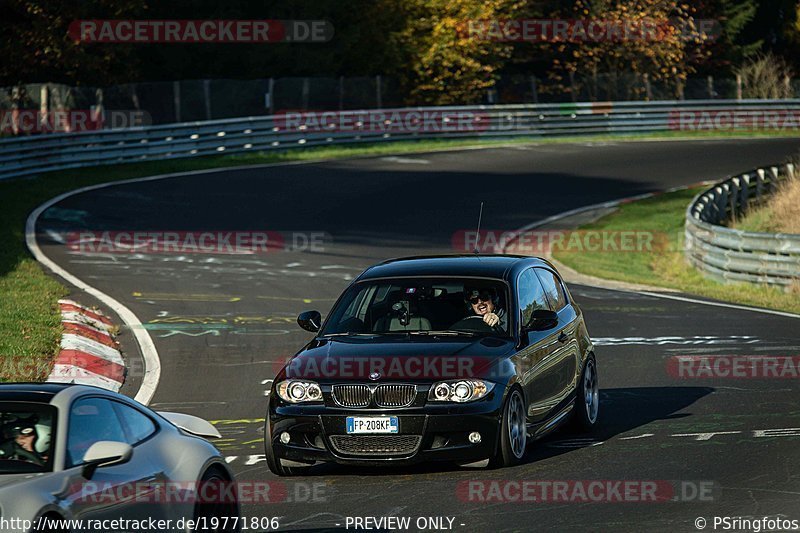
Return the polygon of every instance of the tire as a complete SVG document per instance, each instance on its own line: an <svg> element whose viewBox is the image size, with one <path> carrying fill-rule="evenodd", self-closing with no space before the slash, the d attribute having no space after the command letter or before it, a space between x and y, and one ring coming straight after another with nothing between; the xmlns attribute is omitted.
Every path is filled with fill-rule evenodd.
<svg viewBox="0 0 800 533"><path fill-rule="evenodd" d="M594 354L590 354L585 363L581 372L579 384L576 390L576 395L574 408L573 425L576 430L583 432L591 432L597 427L600 413L600 403L597 366Z"/></svg>
<svg viewBox="0 0 800 533"><path fill-rule="evenodd" d="M196 532L239 532L237 521L226 517L240 517L238 496L232 501L222 501L216 500L204 501L202 490L194 508L194 517L197 528ZM233 483L220 468L211 467L203 473L199 482L199 486L206 484L217 484L222 485ZM211 528L212 523L211 519L217 517L219 526L215 529ZM227 491L219 490L211 490L211 494L223 494Z"/></svg>
<svg viewBox="0 0 800 533"><path fill-rule="evenodd" d="M515 386L509 393L504 404L500 424L500 437L497 453L489 462L489 468L497 468L513 466L521 463L526 454L527 439L526 415L522 391Z"/></svg>
<svg viewBox="0 0 800 533"><path fill-rule="evenodd" d="M296 476L300 476L304 475L308 467L291 467L283 465L280 458L275 456L272 444L272 437L269 419L269 413L266 417L264 438L265 452L265 458L269 469L272 473L281 477Z"/></svg>

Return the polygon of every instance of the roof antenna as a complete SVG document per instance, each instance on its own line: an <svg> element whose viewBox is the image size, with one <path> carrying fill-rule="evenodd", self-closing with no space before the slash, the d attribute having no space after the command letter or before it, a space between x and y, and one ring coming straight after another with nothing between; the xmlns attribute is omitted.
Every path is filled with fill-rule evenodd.
<svg viewBox="0 0 800 533"><path fill-rule="evenodd" d="M480 205L479 217L477 227L476 242L474 252L476 256L480 252L478 243L480 238L480 234L482 215L484 204L482 201Z"/></svg>

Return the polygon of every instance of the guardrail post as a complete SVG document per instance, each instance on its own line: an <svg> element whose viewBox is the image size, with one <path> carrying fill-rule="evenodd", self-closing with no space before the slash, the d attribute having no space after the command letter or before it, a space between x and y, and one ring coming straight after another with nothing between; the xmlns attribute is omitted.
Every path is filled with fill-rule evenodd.
<svg viewBox="0 0 800 533"><path fill-rule="evenodd" d="M210 86L210 80L204 78L203 85L204 101L206 120L211 120L211 109Z"/></svg>
<svg viewBox="0 0 800 533"><path fill-rule="evenodd" d="M740 211L743 214L747 212L748 210L750 182L750 175L746 173L740 176L741 181L743 182L740 189L740 195L739 199Z"/></svg>
<svg viewBox="0 0 800 533"><path fill-rule="evenodd" d="M788 163L785 165L787 177L789 179L794 179L795 177L795 167L793 163Z"/></svg>
<svg viewBox="0 0 800 533"><path fill-rule="evenodd" d="M727 212L728 204L728 184L724 183L718 188L717 205L718 213L716 223L721 223L727 220L728 216Z"/></svg>
<svg viewBox="0 0 800 533"><path fill-rule="evenodd" d="M756 192L756 199L758 203L761 203L763 194L765 193L766 186L765 181L765 171L762 169L757 169L756 172L757 177Z"/></svg>
<svg viewBox="0 0 800 533"><path fill-rule="evenodd" d="M779 183L779 178L778 167L772 166L774 167L770 167L770 172L771 176L770 191L774 193L777 191Z"/></svg>
<svg viewBox="0 0 800 533"><path fill-rule="evenodd" d="M730 181L729 208L730 216L730 220L736 220L740 213L739 204L739 199L741 192L741 181L739 177L733 177Z"/></svg>
<svg viewBox="0 0 800 533"><path fill-rule="evenodd" d="M576 86L574 73L571 69L569 72L570 88L571 98L573 103L577 101Z"/></svg>
<svg viewBox="0 0 800 533"><path fill-rule="evenodd" d="M267 89L267 107L271 116L274 113L275 103L274 91L275 81L271 76L268 80Z"/></svg>
<svg viewBox="0 0 800 533"><path fill-rule="evenodd" d="M742 79L741 74L736 74L736 99L738 100L742 100Z"/></svg>
<svg viewBox="0 0 800 533"><path fill-rule="evenodd" d="M181 123L181 108L180 85L180 81L173 81L173 92L175 112L175 116L176 122Z"/></svg>
<svg viewBox="0 0 800 533"><path fill-rule="evenodd" d="M49 119L49 94L48 85L45 83L40 86L40 125L43 129L46 128L47 123Z"/></svg>

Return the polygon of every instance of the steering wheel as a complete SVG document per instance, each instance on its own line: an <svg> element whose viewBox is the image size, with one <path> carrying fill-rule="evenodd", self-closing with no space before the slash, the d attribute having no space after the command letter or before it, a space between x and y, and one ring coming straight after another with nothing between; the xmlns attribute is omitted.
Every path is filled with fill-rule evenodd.
<svg viewBox="0 0 800 533"><path fill-rule="evenodd" d="M34 472L45 471L45 464L33 462L21 459L9 458L7 457L0 460L0 471L5 471L5 473L30 472L33 467Z"/></svg>
<svg viewBox="0 0 800 533"><path fill-rule="evenodd" d="M483 316L479 315L473 315L464 318L452 325L450 329L466 331L478 333L495 333L499 331L499 323L495 326L490 326L483 321Z"/></svg>

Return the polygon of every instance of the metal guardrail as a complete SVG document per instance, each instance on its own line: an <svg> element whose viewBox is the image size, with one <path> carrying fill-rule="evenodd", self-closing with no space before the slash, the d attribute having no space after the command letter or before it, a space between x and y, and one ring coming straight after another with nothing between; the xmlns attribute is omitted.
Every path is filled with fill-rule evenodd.
<svg viewBox="0 0 800 533"><path fill-rule="evenodd" d="M544 137L562 135L646 133L691 129L710 130L747 128L748 120L779 123L790 116L795 126L800 115L800 99L788 100L713 100L634 102L612 102L526 105L413 108L290 114L176 124L116 130L44 135L0 140L0 179L65 169L153 160L278 150L301 147L432 138L479 138Z"/></svg>
<svg viewBox="0 0 800 533"><path fill-rule="evenodd" d="M747 232L720 225L745 214L751 208L760 204L778 189L779 183L794 176L797 170L792 163L757 169L729 178L695 197L687 209L685 225L686 255L690 262L708 276L724 282L746 282L786 287L800 280L800 235Z"/></svg>

